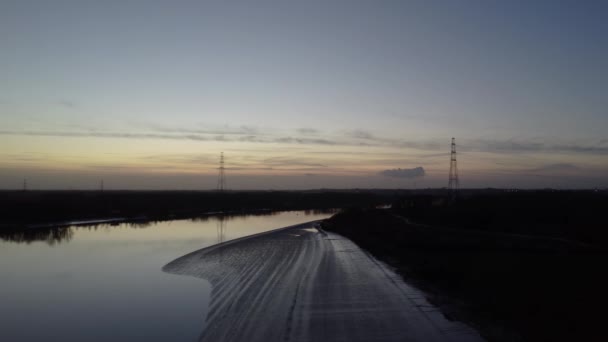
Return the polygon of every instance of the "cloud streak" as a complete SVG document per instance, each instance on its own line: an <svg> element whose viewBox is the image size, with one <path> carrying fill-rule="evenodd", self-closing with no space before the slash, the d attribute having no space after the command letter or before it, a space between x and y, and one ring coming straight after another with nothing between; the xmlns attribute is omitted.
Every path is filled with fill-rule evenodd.
<svg viewBox="0 0 608 342"><path fill-rule="evenodd" d="M468 144L462 145L460 150L469 151L473 151L500 153L532 153L536 152L561 153L576 153L593 154L608 155L608 146L602 142L593 145L587 144L583 144L543 143L527 141L499 140L475 140Z"/></svg>
<svg viewBox="0 0 608 342"><path fill-rule="evenodd" d="M348 132L342 135L322 137L313 137L271 134L267 132L260 132L257 128L243 126L239 128L222 130L172 129L159 130L151 132L123 132L90 130L74 131L64 131L0 130L0 135L33 136L113 138L128 139L149 139L182 140L209 142L244 142L248 143L323 146L383 147L392 148L404 148L425 151L444 151L449 149L449 143L439 139L415 141L385 138L379 138L365 131ZM584 143L541 143L533 141L499 140L478 139L474 140L464 141L457 146L459 152L484 152L500 154L543 153L553 153L601 155L608 155L608 144L602 140L594 144ZM432 156L439 156L444 154L440 153Z"/></svg>
<svg viewBox="0 0 608 342"><path fill-rule="evenodd" d="M556 164L551 164L543 165L537 168L531 170L531 171L536 172L562 172L579 171L580 169L579 167L573 164L567 163L558 163Z"/></svg>
<svg viewBox="0 0 608 342"><path fill-rule="evenodd" d="M69 100L63 99L62 99L58 101L57 104L62 107L73 109L77 107L75 102Z"/></svg>
<svg viewBox="0 0 608 342"><path fill-rule="evenodd" d="M299 134L306 135L316 135L320 133L319 129L318 131L317 129L304 127L305 128L300 128L296 130Z"/></svg>
<svg viewBox="0 0 608 342"><path fill-rule="evenodd" d="M255 135L260 133L258 128L251 126L244 125L236 127L232 126L228 126L212 128L195 128L173 127L169 127L161 125L147 123L142 125L146 128L156 132L163 133L193 134L214 135Z"/></svg>

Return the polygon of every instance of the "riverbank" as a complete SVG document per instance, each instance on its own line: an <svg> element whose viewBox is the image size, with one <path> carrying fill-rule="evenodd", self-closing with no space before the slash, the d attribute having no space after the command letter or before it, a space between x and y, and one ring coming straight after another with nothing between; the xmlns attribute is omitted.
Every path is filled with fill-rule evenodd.
<svg viewBox="0 0 608 342"><path fill-rule="evenodd" d="M225 211L197 212L183 213L179 215L172 214L164 216L155 216L151 217L145 216L132 217L98 218L94 218L82 220L65 221L25 224L0 224L0 232L5 231L9 232L14 231L29 231L68 227L73 226L87 226L105 224L116 225L122 223L137 223L158 222L185 219L203 219L211 217L222 217L226 218L235 216L256 215L270 215L281 211L268 209L253 209L251 210L233 210ZM334 213L338 210L330 209L318 209L314 212L325 213Z"/></svg>
<svg viewBox="0 0 608 342"><path fill-rule="evenodd" d="M146 220L151 221L198 217L218 214L227 215L292 210L322 210L355 206L373 206L390 202L392 197L383 193L348 191L228 191L222 192L210 191L27 191L0 191L0 227L1 231L63 226L81 222L88 224Z"/></svg>
<svg viewBox="0 0 608 342"><path fill-rule="evenodd" d="M206 212L189 215L183 215L179 217L174 216L166 218L151 219L143 216L135 218L120 218L74 221L50 222L39 224L20 226L9 226L3 228L0 224L0 240L19 242L27 242L44 241L51 245L70 239L72 235L72 231L79 227L96 229L103 227L118 227L124 224L131 227L138 228L144 228L165 222L169 222L185 220L203 224L208 221L218 222L224 224L233 219L242 219L248 217L268 217L279 216L285 213L294 213L298 216L300 211L304 216L315 215L325 215L326 217L337 212L339 209L324 209L297 211L278 211L266 209L258 210L225 211L221 212Z"/></svg>
<svg viewBox="0 0 608 342"><path fill-rule="evenodd" d="M480 330L489 341L605 341L608 335L603 328L603 311L608 302L605 290L608 286L605 268L608 256L601 247L561 238L471 230L442 228L436 226L415 224L392 211L380 210L350 210L336 215L323 223L324 229L342 234L396 268L403 277L431 294L431 301L440 306L448 315L468 322Z"/></svg>

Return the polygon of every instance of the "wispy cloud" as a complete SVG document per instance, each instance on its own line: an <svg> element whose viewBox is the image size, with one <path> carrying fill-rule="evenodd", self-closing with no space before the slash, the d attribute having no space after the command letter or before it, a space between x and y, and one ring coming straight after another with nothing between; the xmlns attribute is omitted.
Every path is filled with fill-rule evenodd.
<svg viewBox="0 0 608 342"><path fill-rule="evenodd" d="M336 145L341 144L338 142L325 139L302 138L292 137L280 137L282 138L277 138L272 142L283 143L291 144L322 145Z"/></svg>
<svg viewBox="0 0 608 342"><path fill-rule="evenodd" d="M432 158L445 157L449 157L450 153L448 152L445 152L441 153L429 153L417 155L416 157L421 158Z"/></svg>
<svg viewBox="0 0 608 342"><path fill-rule="evenodd" d="M0 154L0 158L5 161L14 162L42 162L48 160L48 156L47 155L27 153L23 153L25 154Z"/></svg>
<svg viewBox="0 0 608 342"><path fill-rule="evenodd" d="M332 141L332 140L317 138L307 138L287 136L250 135L240 136L236 136L224 133L219 134L219 132L209 133L195 133L182 131L173 133L151 133L149 132L143 133L111 132L91 131L19 131L1 130L0 135L40 136L69 137L86 137L109 138L134 139L155 139L178 140L206 141L229 142L273 143L286 144L311 145L349 145L348 142Z"/></svg>
<svg viewBox="0 0 608 342"><path fill-rule="evenodd" d="M262 161L263 164L268 165L274 167L288 167L299 166L321 168L327 168L327 165L312 161L309 161L305 159L297 158L275 157L273 158L268 158Z"/></svg>
<svg viewBox="0 0 608 342"><path fill-rule="evenodd" d="M208 140L206 137L193 135L174 135L150 133L133 133L111 132L77 132L55 131L5 131L0 131L0 135L11 135L34 136L45 136L68 137L92 137L115 138L138 139L174 139L185 140L183 139L201 140L205 141Z"/></svg>
<svg viewBox="0 0 608 342"><path fill-rule="evenodd" d="M470 151L475 151L499 153L528 153L532 152L559 153L573 153L596 154L608 154L608 147L603 144L581 144L571 143L567 144L561 143L544 143L532 141L498 140L474 140L467 144L459 146L461 150Z"/></svg>
<svg viewBox="0 0 608 342"><path fill-rule="evenodd" d="M447 150L448 144L437 141L404 141L394 140L394 145L398 147L415 149L420 150Z"/></svg>
<svg viewBox="0 0 608 342"><path fill-rule="evenodd" d="M443 139L431 139L416 141L387 138L380 138L364 130L358 130L336 135L314 136L291 135L279 132L263 131L255 127L243 126L238 128L212 129L160 128L150 131L138 131L130 132L91 130L43 130L39 131L29 130L0 130L0 135L75 137L119 138L124 139L156 139L227 142L241 142L267 144L276 144L312 146L316 145L333 146L372 147L400 148L424 151L448 151L450 142ZM459 152L485 152L499 154L552 153L601 155L608 155L608 145L603 141L593 143L585 142L564 143L556 142L541 142L529 140L505 140L475 139L462 141L457 147ZM427 157L437 157L445 154L439 153L426 154Z"/></svg>
<svg viewBox="0 0 608 342"><path fill-rule="evenodd" d="M320 131L316 129L312 128L308 128L306 127L304 128L299 128L295 131L298 133L304 135L316 135L320 133Z"/></svg>
<svg viewBox="0 0 608 342"><path fill-rule="evenodd" d="M240 126L231 126L207 127L177 127L162 125L152 123L136 124L136 126L156 132L165 133L191 134L214 135L255 135L260 133L260 130L256 127L244 125Z"/></svg>
<svg viewBox="0 0 608 342"><path fill-rule="evenodd" d="M143 156L139 159L143 161L152 162L170 163L187 164L210 164L217 163L219 160L218 156L209 154L160 154L158 155L151 155Z"/></svg>
<svg viewBox="0 0 608 342"><path fill-rule="evenodd" d="M557 163L555 164L547 164L533 169L530 171L539 172L555 172L572 171L576 171L581 169L577 166L573 164L569 163Z"/></svg>
<svg viewBox="0 0 608 342"><path fill-rule="evenodd" d="M64 99L59 99L61 100L57 101L57 105L58 105L62 107L72 109L77 107L76 103L73 101L68 100Z"/></svg>
<svg viewBox="0 0 608 342"><path fill-rule="evenodd" d="M368 140L378 140L372 133L364 130L355 130L346 133L346 136L357 139Z"/></svg>

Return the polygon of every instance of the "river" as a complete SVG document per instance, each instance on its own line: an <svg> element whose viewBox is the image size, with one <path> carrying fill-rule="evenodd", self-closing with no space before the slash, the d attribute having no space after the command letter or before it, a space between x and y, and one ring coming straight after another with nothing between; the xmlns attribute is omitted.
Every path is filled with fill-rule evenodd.
<svg viewBox="0 0 608 342"><path fill-rule="evenodd" d="M4 341L33 341L46 340L69 341L196 341L204 328L210 299L211 285L205 280L166 273L161 270L163 266L175 259L193 251L225 241L303 222L327 218L331 213L292 211L258 215L251 215L140 223L106 224L49 229L23 234L4 234L0 237L0 339Z"/></svg>

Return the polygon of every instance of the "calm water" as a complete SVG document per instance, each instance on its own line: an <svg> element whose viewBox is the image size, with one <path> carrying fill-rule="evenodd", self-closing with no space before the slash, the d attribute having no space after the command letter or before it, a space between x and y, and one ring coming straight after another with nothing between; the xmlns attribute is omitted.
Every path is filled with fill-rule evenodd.
<svg viewBox="0 0 608 342"><path fill-rule="evenodd" d="M225 218L210 218L203 220L180 220L136 225L130 224L73 227L43 231L25 236L14 235L0 236L0 341L14 341L54 340L61 341L195 341L204 327L211 287L205 280L162 273L161 268L167 263L187 253L224 241L298 223L325 218L331 214L296 211L260 216L241 216Z"/></svg>

